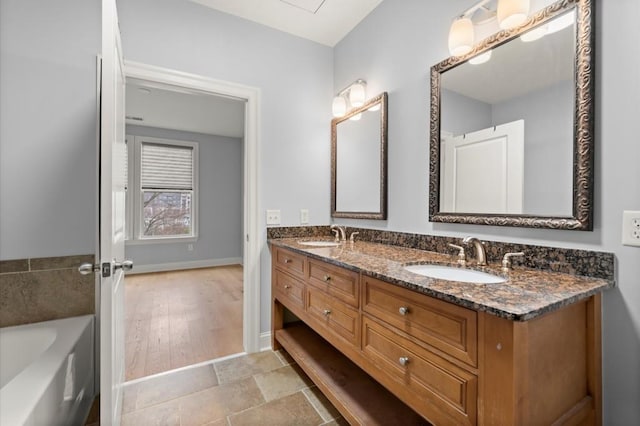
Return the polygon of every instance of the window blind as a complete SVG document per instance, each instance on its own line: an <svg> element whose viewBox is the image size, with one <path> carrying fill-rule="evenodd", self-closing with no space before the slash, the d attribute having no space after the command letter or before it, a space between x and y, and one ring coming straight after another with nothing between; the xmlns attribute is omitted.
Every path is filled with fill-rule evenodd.
<svg viewBox="0 0 640 426"><path fill-rule="evenodd" d="M149 143L141 143L141 185L143 189L168 189L193 190L193 151L192 147L175 146L162 145Z"/></svg>

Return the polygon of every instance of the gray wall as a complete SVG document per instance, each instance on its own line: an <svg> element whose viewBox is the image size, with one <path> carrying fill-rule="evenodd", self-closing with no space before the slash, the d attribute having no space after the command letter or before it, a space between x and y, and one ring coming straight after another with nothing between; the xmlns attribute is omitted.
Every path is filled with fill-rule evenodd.
<svg viewBox="0 0 640 426"><path fill-rule="evenodd" d="M493 126L521 119L525 120L525 166L524 189L524 212L531 214L566 216L572 215L573 192L572 167L566 167L573 163L573 105L574 91L572 82L563 82L493 106L492 110Z"/></svg>
<svg viewBox="0 0 640 426"><path fill-rule="evenodd" d="M597 46L596 77L595 228L593 232L557 231L430 223L428 219L428 195L429 67L448 56L447 35L451 19L469 6L469 1L459 0L435 3L418 0L386 0L334 49L334 89L339 89L358 77L367 79L370 93L389 91L389 220L385 222L343 220L342 223L351 223L401 231L458 236L473 235L486 239L615 252L617 260L617 287L604 293L603 315L604 425L634 425L640 418L640 324L640 249L621 245L621 222L623 209L640 210L640 170L637 166L640 150L637 134L638 109L631 100L640 98L640 86L636 77L640 74L640 56L628 53L637 51L636 40L640 39L640 27L635 23L640 13L640 3L636 0L604 1L596 2L596 40Z"/></svg>
<svg viewBox="0 0 640 426"><path fill-rule="evenodd" d="M96 58L100 44L100 3L96 1L70 0L64 2L0 0L0 260L95 253L96 215Z"/></svg>
<svg viewBox="0 0 640 426"><path fill-rule="evenodd" d="M242 200L243 176L242 139L132 125L126 125L127 135L142 136L197 142L199 154L198 240L193 243L194 251L187 251L187 243L126 244L126 258L133 260L136 266L205 260L218 260L242 257L242 225L243 221Z"/></svg>
<svg viewBox="0 0 640 426"><path fill-rule="evenodd" d="M299 225L299 209L305 208L310 210L310 224L326 224L330 216L330 125L333 90L332 75L332 49L261 25L210 9L192 2L179 0L130 0L118 3L125 59L261 88L261 94L259 186L261 194L259 214L262 244L261 265L261 331L270 329L270 254L266 244L265 209L280 209L282 225Z"/></svg>
<svg viewBox="0 0 640 426"><path fill-rule="evenodd" d="M493 125L492 116L492 105L472 98L447 89L441 89L441 131L451 133L455 136L487 128Z"/></svg>

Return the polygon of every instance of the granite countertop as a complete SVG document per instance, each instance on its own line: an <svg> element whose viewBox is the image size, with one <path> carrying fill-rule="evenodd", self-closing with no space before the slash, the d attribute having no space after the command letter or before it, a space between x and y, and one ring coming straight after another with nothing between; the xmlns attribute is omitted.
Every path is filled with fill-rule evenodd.
<svg viewBox="0 0 640 426"><path fill-rule="evenodd" d="M517 321L525 321L579 301L613 286L612 282L604 279L587 277L562 273L516 267L508 272L502 272L500 264L490 264L485 267L469 265L465 268L487 272L504 277L507 282L495 284L480 284L450 281L422 276L405 270L404 266L411 264L440 264L457 267L455 255L432 252L397 246L359 241L354 243L346 242L337 247L312 247L299 244L298 241L313 240L332 240L324 238L280 238L268 240L272 245L289 249L320 260L374 277L443 300L478 311L484 311L506 319Z"/></svg>

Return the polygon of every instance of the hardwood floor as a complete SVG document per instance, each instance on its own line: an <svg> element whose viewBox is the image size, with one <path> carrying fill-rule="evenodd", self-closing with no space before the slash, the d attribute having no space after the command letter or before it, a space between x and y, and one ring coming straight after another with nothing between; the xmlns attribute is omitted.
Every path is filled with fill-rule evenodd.
<svg viewBox="0 0 640 426"><path fill-rule="evenodd" d="M240 352L242 351L242 332L243 288L242 265L126 276L125 284L125 357L126 365L125 380L131 380Z"/></svg>

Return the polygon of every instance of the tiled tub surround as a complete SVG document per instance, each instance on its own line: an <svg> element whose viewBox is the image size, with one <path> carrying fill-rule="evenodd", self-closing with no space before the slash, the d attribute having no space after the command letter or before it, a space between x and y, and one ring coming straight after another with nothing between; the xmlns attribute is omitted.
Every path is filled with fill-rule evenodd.
<svg viewBox="0 0 640 426"><path fill-rule="evenodd" d="M509 243L486 240L485 248L488 262L500 263L504 254L511 252L524 252L526 256L513 258L514 265L529 268L538 269L596 278L601 278L608 281L613 285L615 259L613 253ZM397 232L381 230L351 227L347 227L347 237L353 232L357 232L356 241L364 241L411 248L444 254L456 255L456 251L448 247L449 243L461 245L461 238ZM306 227L277 227L267 228L267 239L296 238L319 239L333 237L329 226L308 226ZM465 247L469 259L475 258L473 247Z"/></svg>
<svg viewBox="0 0 640 426"><path fill-rule="evenodd" d="M504 277L508 281L497 284L477 284L440 280L422 276L406 271L404 265L435 263L457 267L455 256L441 252L429 251L364 241L346 242L337 247L315 248L298 244L309 236L295 238L275 238L270 240L271 244L299 252L308 256L370 276L443 300L478 311L484 311L509 320L526 321L586 298L613 286L613 280L517 267L506 273L502 272L499 263L491 263L486 267L466 266L470 268L480 270ZM322 238L313 234L312 239ZM490 257L488 261L495 260L495 257ZM489 248L488 252L495 252Z"/></svg>
<svg viewBox="0 0 640 426"><path fill-rule="evenodd" d="M0 261L0 327L4 327L58 319L95 313L95 278L93 274L83 276L76 270L80 264L86 262L93 263L95 255L76 255L72 256L6 260Z"/></svg>

